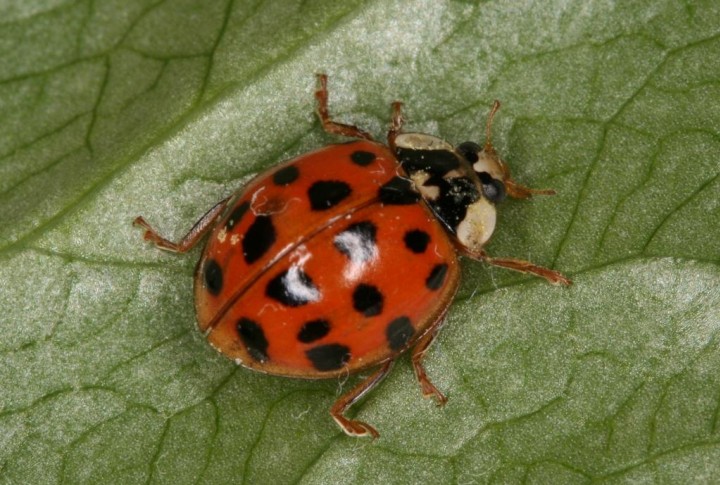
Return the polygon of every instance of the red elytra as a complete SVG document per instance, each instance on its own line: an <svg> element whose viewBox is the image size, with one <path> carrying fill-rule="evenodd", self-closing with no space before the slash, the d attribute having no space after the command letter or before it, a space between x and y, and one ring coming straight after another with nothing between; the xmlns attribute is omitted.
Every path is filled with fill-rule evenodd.
<svg viewBox="0 0 720 485"><path fill-rule="evenodd" d="M401 104L395 101L387 146L373 141L369 134L353 126L334 122L328 114L326 77L319 74L318 111L324 130L360 140L331 146L297 157L255 177L245 188L214 206L178 244L161 237L139 216L134 222L145 229L144 237L162 249L185 253L211 231L195 275L195 301L199 327L214 347L243 366L270 374L311 379L342 376L375 366L377 370L336 401L329 412L347 435L378 437L377 431L367 423L346 418L343 412L383 379L400 353L412 348L412 364L424 395L444 404L447 398L429 381L421 361L438 332L459 284L458 253L495 265L539 276L555 284L571 284L562 274L521 260L489 258L482 248L495 228L495 205L506 195L524 199L534 193L549 194L554 192L529 189L514 182L490 143L490 126L500 103L496 102L488 118L485 146L467 142L455 147L430 135L402 132Z"/></svg>

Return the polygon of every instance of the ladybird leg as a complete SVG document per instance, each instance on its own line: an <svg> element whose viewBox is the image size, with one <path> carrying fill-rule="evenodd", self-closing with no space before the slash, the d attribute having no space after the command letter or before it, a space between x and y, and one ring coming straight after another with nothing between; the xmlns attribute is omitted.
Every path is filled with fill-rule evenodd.
<svg viewBox="0 0 720 485"><path fill-rule="evenodd" d="M509 168L505 162L499 158L491 140L491 129L494 118L501 105L499 101L495 100L487 119L486 126L486 139L483 150L489 156L496 161L502 170L506 193L510 197L520 199L525 199L529 198L533 195L554 195L557 193L552 189L533 189L519 184L512 179Z"/></svg>
<svg viewBox="0 0 720 485"><path fill-rule="evenodd" d="M356 138L361 138L369 140L373 140L370 134L353 125L345 124L333 121L329 113L328 104L327 75L323 74L317 74L317 78L320 86L315 95L318 103L317 112L324 130L328 133L341 135Z"/></svg>
<svg viewBox="0 0 720 485"><path fill-rule="evenodd" d="M525 199L529 198L533 195L555 195L556 191L552 189L535 189L519 184L510 178L509 170L504 162L500 165L502 166L507 175L504 181L506 190L506 194L510 197L518 199Z"/></svg>
<svg viewBox="0 0 720 485"><path fill-rule="evenodd" d="M537 276L542 277L550 283L556 285L563 285L568 286L572 284L572 281L559 272L543 267L527 261L511 258L494 258L489 256L483 250L476 258L491 265Z"/></svg>
<svg viewBox="0 0 720 485"><path fill-rule="evenodd" d="M184 253L192 249L203 236L212 228L229 201L230 196L217 204L212 208L199 220L194 225L186 235L177 243L172 242L161 236L146 222L142 216L138 216L133 222L133 225L138 226L145 229L144 236L144 240L153 242L158 248L173 252Z"/></svg>
<svg viewBox="0 0 720 485"><path fill-rule="evenodd" d="M435 387L435 386L429 379L423 366L422 362L429 348L434 341L444 320L443 314L433 326L430 331L421 338L413 349L411 358L414 371L421 388L421 392L425 398L434 397L439 406L443 406L447 401L447 397Z"/></svg>
<svg viewBox="0 0 720 485"><path fill-rule="evenodd" d="M373 438L379 437L379 433L370 425L364 422L356 420L350 420L343 415L346 410L380 383L389 372L395 360L389 360L380 367L380 368L351 390L339 398L332 406L330 413L334 420L347 435L356 437L369 436Z"/></svg>
<svg viewBox="0 0 720 485"><path fill-rule="evenodd" d="M534 195L555 195L556 191L552 189L535 189L519 184L512 179L509 168L505 162L498 157L493 147L488 148L486 143L484 150L496 159L503 172L503 176L506 194L510 197L518 199L527 199Z"/></svg>
<svg viewBox="0 0 720 485"><path fill-rule="evenodd" d="M404 123L404 118L402 114L402 103L398 101L392 102L392 113L391 126L389 130L387 135L388 145L394 153L396 147L395 142L396 137L400 134L402 127Z"/></svg>

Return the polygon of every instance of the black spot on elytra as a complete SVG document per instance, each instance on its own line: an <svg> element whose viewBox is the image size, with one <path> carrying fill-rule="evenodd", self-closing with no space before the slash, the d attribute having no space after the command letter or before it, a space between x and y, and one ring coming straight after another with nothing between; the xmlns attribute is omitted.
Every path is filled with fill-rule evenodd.
<svg viewBox="0 0 720 485"><path fill-rule="evenodd" d="M256 217L255 221L251 225L246 232L242 241L243 251L245 261L250 264L256 261L271 248L276 239L276 231L270 216L261 215Z"/></svg>
<svg viewBox="0 0 720 485"><path fill-rule="evenodd" d="M424 231L418 229L406 231L404 238L404 242L407 248L414 253L419 254L424 253L430 240L430 236Z"/></svg>
<svg viewBox="0 0 720 485"><path fill-rule="evenodd" d="M351 157L352 162L360 166L366 166L373 162L376 158L376 154L366 151L359 150L352 153L350 159Z"/></svg>
<svg viewBox="0 0 720 485"><path fill-rule="evenodd" d="M273 181L275 185L281 186L285 186L290 184L296 180L299 175L299 171L297 167L293 165L290 165L280 169L273 174Z"/></svg>
<svg viewBox="0 0 720 485"><path fill-rule="evenodd" d="M381 202L385 204L394 205L407 205L416 203L420 198L419 194L415 191L414 187L411 181L402 177L396 176L380 187L378 195Z"/></svg>
<svg viewBox="0 0 720 485"><path fill-rule="evenodd" d="M506 192L504 183L502 181L495 179L487 172L479 172L478 176L481 182L483 195L493 204L500 202L505 198Z"/></svg>
<svg viewBox="0 0 720 485"><path fill-rule="evenodd" d="M405 347L413 335L415 331L410 320L407 316L401 316L390 322L386 328L386 338L392 351L398 351Z"/></svg>
<svg viewBox="0 0 720 485"><path fill-rule="evenodd" d="M376 241L377 227L371 221L363 221L352 224L335 236L333 242L335 247L349 258L354 263L362 263L370 260L377 254Z"/></svg>
<svg viewBox="0 0 720 485"><path fill-rule="evenodd" d="M268 359L267 349L268 343L261 326L257 323L247 318L243 317L237 322L237 331L248 352L252 358L260 362L266 362Z"/></svg>
<svg viewBox="0 0 720 485"><path fill-rule="evenodd" d="M249 202L245 201L239 205L234 208L227 220L225 226L228 231L233 229L242 219L242 218L249 208L250 206Z"/></svg>
<svg viewBox="0 0 720 485"><path fill-rule="evenodd" d="M351 356L349 347L339 344L329 344L317 346L306 351L306 355L316 369L320 371L330 371L342 368L350 359Z"/></svg>
<svg viewBox="0 0 720 485"><path fill-rule="evenodd" d="M360 283L355 289L352 296L354 309L367 317L377 316L382 312L384 297L377 287L368 284Z"/></svg>
<svg viewBox="0 0 720 485"><path fill-rule="evenodd" d="M444 263L441 263L434 266L426 280L426 286L431 290L436 290L440 288L443 284L448 270L448 265Z"/></svg>
<svg viewBox="0 0 720 485"><path fill-rule="evenodd" d="M402 166L407 172L411 174L418 171L424 171L432 175L441 176L445 175L446 173L459 167L459 160L456 154L451 151L445 150L423 150L419 149L397 148L397 156Z"/></svg>
<svg viewBox="0 0 720 485"><path fill-rule="evenodd" d="M223 285L223 273L221 268L217 262L213 259L208 259L205 263L203 272L205 285L209 293L216 296L221 292Z"/></svg>
<svg viewBox="0 0 720 485"><path fill-rule="evenodd" d="M330 180L331 181L319 181L312 184L308 190L308 195L312 210L320 211L329 209L336 205L346 198L351 194L351 188L346 182Z"/></svg>
<svg viewBox="0 0 720 485"><path fill-rule="evenodd" d="M317 319L305 323L300 330L297 336L298 340L303 343L311 343L324 337L330 332L330 324L327 320L321 319Z"/></svg>
<svg viewBox="0 0 720 485"><path fill-rule="evenodd" d="M301 306L319 300L321 294L310 277L303 271L297 267L293 267L278 274L268 282L266 289L266 295L271 298L287 306L294 307Z"/></svg>

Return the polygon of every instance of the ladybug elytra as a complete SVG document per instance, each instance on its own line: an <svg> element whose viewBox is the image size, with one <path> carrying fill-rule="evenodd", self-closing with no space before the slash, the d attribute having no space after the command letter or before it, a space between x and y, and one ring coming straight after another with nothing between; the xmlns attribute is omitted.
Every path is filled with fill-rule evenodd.
<svg viewBox="0 0 720 485"><path fill-rule="evenodd" d="M491 144L490 129L499 104L496 100L487 120L485 145L468 142L456 146L429 134L402 132L401 102L392 103L392 121L385 145L374 141L368 133L354 126L333 121L328 112L327 76L318 74L318 115L325 131L356 139L348 143L331 145L283 163L255 177L245 187L210 209L178 244L161 237L140 216L133 222L145 229L144 238L163 250L186 252L211 233L195 272L194 289L198 326L217 350L246 367L270 374L310 379L336 377L370 368L377 369L333 404L330 414L347 435L378 437L377 431L367 423L345 417L346 410L381 381L399 355L410 348L412 365L424 395L444 404L447 398L428 380L422 360L438 332L457 289L460 272L458 255L541 277L554 284L569 285L571 281L558 272L521 260L492 258L482 249L496 228L496 206L504 197L527 198L534 194L553 194L552 190L533 190L516 183Z"/></svg>

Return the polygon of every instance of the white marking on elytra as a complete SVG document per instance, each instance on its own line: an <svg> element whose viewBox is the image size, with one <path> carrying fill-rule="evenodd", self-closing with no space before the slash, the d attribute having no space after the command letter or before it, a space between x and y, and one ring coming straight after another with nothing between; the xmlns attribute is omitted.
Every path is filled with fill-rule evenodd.
<svg viewBox="0 0 720 485"><path fill-rule="evenodd" d="M240 241L240 236L237 234L233 234L230 239L230 243L233 247L234 246Z"/></svg>
<svg viewBox="0 0 720 485"><path fill-rule="evenodd" d="M222 227L220 231L219 231L217 235L217 239L220 243L224 243L227 237L227 231L225 227Z"/></svg>
<svg viewBox="0 0 720 485"><path fill-rule="evenodd" d="M312 255L305 244L299 244L292 253L290 253L288 257L292 264L292 265L300 267L302 269L307 262L312 258Z"/></svg>
<svg viewBox="0 0 720 485"><path fill-rule="evenodd" d="M282 284L289 295L295 300L311 302L317 302L320 298L320 293L318 289L305 283L301 277L301 268L293 265L288 270L286 274L282 278Z"/></svg>
<svg viewBox="0 0 720 485"><path fill-rule="evenodd" d="M312 258L312 254L308 250L306 244L301 244L288 256L291 262L291 266L281 280L284 287L290 296L301 301L316 302L320 300L321 296L320 292L316 287L308 285L301 277L301 273L304 273L305 264Z"/></svg>
<svg viewBox="0 0 720 485"><path fill-rule="evenodd" d="M364 273L373 267L378 258L378 249L374 240L365 236L361 231L349 229L342 232L336 235L333 240L334 245L343 251L348 257L350 261L346 264L343 270L343 276L344 280L350 283L360 280Z"/></svg>
<svg viewBox="0 0 720 485"><path fill-rule="evenodd" d="M342 249L348 256L352 263L364 263L377 258L378 254L377 248L374 242L358 231L354 230L345 230L334 237L334 244Z"/></svg>

